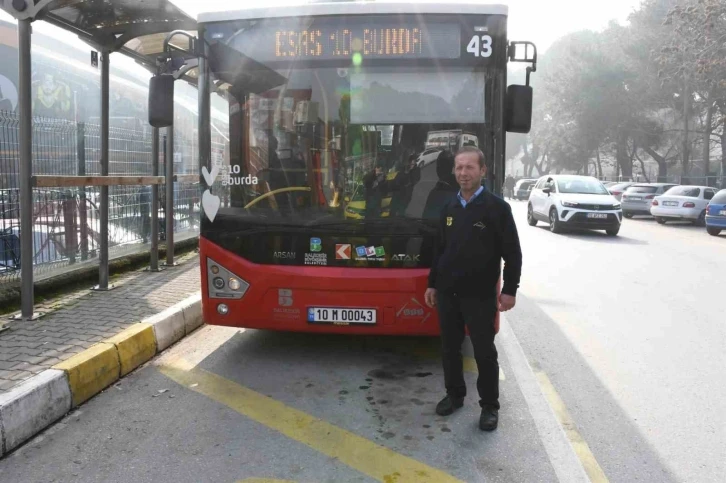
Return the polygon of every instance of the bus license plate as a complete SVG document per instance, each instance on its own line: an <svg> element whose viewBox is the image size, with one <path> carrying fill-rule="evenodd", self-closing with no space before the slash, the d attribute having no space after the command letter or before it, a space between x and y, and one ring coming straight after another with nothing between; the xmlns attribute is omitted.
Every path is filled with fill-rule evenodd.
<svg viewBox="0 0 726 483"><path fill-rule="evenodd" d="M719 215L724 216L726 216L726 210L720 210Z"/></svg>
<svg viewBox="0 0 726 483"><path fill-rule="evenodd" d="M607 218L607 214L603 213L588 213L587 216L588 218L605 219Z"/></svg>
<svg viewBox="0 0 726 483"><path fill-rule="evenodd" d="M377 314L375 309L367 309L335 307L308 307L308 322L315 323L352 324L375 324L377 319Z"/></svg>

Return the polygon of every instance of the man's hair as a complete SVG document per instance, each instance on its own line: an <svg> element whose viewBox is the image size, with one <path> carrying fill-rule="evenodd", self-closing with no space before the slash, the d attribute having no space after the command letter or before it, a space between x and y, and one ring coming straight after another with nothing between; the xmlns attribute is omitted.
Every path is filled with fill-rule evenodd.
<svg viewBox="0 0 726 483"><path fill-rule="evenodd" d="M464 146L455 154L457 158L460 154L469 153L473 153L477 155L480 168L485 166L485 158L483 153L480 149L475 146Z"/></svg>

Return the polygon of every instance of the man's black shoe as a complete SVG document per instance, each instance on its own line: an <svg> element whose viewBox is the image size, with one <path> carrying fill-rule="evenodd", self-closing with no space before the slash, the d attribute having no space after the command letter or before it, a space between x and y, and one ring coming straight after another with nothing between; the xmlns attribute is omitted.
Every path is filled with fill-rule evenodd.
<svg viewBox="0 0 726 483"><path fill-rule="evenodd" d="M456 398L448 395L438 403L436 407L436 413L439 415L444 416L452 414L455 410L462 407L463 405L464 398Z"/></svg>
<svg viewBox="0 0 726 483"><path fill-rule="evenodd" d="M479 426L481 430L487 431L491 431L496 429L498 424L498 411L495 407L487 406L482 408L479 422Z"/></svg>

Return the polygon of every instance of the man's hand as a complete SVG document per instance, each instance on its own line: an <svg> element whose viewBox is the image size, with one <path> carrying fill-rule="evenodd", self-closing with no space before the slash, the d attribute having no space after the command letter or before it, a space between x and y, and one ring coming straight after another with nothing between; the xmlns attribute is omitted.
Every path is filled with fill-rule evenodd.
<svg viewBox="0 0 726 483"><path fill-rule="evenodd" d="M498 308L500 312L504 312L510 310L515 306L516 302L516 297L510 295L504 294L500 294L499 301L499 306Z"/></svg>
<svg viewBox="0 0 726 483"><path fill-rule="evenodd" d="M427 288L425 294L425 303L431 308L433 308L436 304L436 289L432 288Z"/></svg>

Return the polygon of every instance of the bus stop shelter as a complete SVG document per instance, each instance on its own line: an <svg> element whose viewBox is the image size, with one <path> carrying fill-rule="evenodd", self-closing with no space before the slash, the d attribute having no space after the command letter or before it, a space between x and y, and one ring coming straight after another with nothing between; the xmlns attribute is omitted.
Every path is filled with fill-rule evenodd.
<svg viewBox="0 0 726 483"><path fill-rule="evenodd" d="M41 314L34 314L33 236L22 236L33 232L32 209L32 191L34 187L75 187L100 186L100 217L99 283L94 289L109 290L108 228L109 224L109 186L152 186L152 217L158 217L158 186L166 184L166 223L167 265L173 265L173 181L185 181L173 175L173 163L166 161L165 176L158 176L159 130L154 127L152 146L153 176L109 176L109 91L110 53L121 53L130 57L154 73L159 69L157 59L164 54L169 34L178 31L195 35L197 27L196 21L167 0L115 0L111 2L101 2L94 0L0 0L0 7L18 20L18 50L19 64L18 87L20 190L21 320L32 320ZM71 176L33 175L32 163L31 26L34 21L43 21L75 34L101 54L96 60L101 63L101 131L100 176ZM158 269L158 227L155 219L152 223L152 270ZM189 49L189 35L174 36L176 48ZM173 125L167 137L167 156L173 159ZM183 78L195 85L195 73L189 70Z"/></svg>

